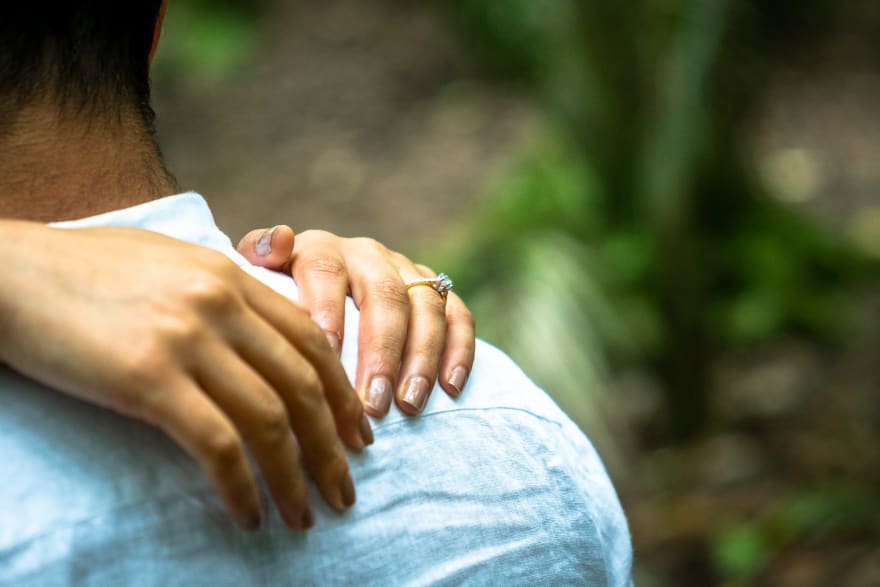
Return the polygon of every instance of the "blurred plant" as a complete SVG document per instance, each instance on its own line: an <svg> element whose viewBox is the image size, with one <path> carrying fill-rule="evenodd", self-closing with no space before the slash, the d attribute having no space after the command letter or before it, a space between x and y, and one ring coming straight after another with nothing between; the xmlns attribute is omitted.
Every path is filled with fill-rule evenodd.
<svg viewBox="0 0 880 587"><path fill-rule="evenodd" d="M526 88L549 113L550 136L494 187L472 233L449 256L458 259L459 290L475 303L482 335L509 348L538 381L564 398L579 397L601 380L607 350L615 361L649 365L661 376L665 396L665 434L685 438L702 429L707 415L707 369L714 355L726 348L759 344L792 330L826 338L845 332L847 300L853 281L867 267L858 255L766 195L748 170L739 134L761 93L781 47L808 39L833 15L833 6L814 0L793 5L780 1L640 0L619 4L589 0L454 0L444 3L470 43L493 72Z"/></svg>
<svg viewBox="0 0 880 587"><path fill-rule="evenodd" d="M175 0L168 9L162 35L165 39L161 44L156 56L155 75L166 78L166 82L193 78L201 83L218 80L234 72L245 63L255 48L260 14L263 3L250 0Z"/></svg>
<svg viewBox="0 0 880 587"><path fill-rule="evenodd" d="M556 399L575 420L591 429L599 442L606 437L604 420L592 409L608 373L603 348L612 341L625 348L629 342L597 276L604 263L599 254L585 245L587 235L598 226L591 223L601 188L591 168L571 148L551 139L532 156L525 156L519 167L504 177L491 190L488 207L480 216L488 219L450 256L460 261L455 266L456 287L473 294L467 298L478 319L480 331L503 345L533 377L555 391ZM606 460L616 459L614 443L602 444Z"/></svg>
<svg viewBox="0 0 880 587"><path fill-rule="evenodd" d="M748 581L768 565L770 560L781 555L787 548L798 542L805 543L833 536L844 539L847 535L867 535L875 538L878 520L874 499L862 489L842 485L800 491L767 508L764 513L752 521L735 523L721 529L714 539L714 558L717 567L725 578L731 580Z"/></svg>

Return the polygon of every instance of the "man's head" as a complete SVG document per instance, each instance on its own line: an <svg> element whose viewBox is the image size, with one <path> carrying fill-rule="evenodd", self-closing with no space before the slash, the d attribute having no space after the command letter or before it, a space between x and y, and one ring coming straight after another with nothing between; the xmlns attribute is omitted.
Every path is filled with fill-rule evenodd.
<svg viewBox="0 0 880 587"><path fill-rule="evenodd" d="M0 133L5 132L24 108L36 101L48 101L57 107L63 116L83 117L87 120L117 116L133 109L140 114L149 129L153 120L149 103L149 62L162 0L5 0L0 3Z"/></svg>

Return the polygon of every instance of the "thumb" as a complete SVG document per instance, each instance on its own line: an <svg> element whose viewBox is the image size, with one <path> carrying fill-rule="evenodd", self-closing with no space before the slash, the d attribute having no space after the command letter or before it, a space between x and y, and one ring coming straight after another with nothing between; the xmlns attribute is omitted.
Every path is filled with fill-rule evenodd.
<svg viewBox="0 0 880 587"><path fill-rule="evenodd" d="M237 251L245 257L252 264L276 271L283 270L291 257L294 245L295 237L293 229L286 225L278 225L268 229L256 229L246 234L237 245Z"/></svg>

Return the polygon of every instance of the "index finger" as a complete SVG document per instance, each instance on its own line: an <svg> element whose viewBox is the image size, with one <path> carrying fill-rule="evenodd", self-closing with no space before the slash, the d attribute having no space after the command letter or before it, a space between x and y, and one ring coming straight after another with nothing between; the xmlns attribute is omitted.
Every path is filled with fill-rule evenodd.
<svg viewBox="0 0 880 587"><path fill-rule="evenodd" d="M314 321L325 331L325 335L332 349L338 356L341 350L344 327L345 302L349 287L349 281L344 260L338 254L330 252L334 248L320 246L320 240L318 246L307 248L305 253L295 249L291 263L291 272L299 291L300 303L308 309ZM318 239L322 237L306 233L305 238Z"/></svg>

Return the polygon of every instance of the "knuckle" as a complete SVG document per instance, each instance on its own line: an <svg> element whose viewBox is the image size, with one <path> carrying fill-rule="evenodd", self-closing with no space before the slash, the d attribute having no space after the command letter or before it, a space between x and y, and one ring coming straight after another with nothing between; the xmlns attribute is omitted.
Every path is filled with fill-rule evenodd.
<svg viewBox="0 0 880 587"><path fill-rule="evenodd" d="M316 256L303 259L300 262L303 270L318 277L326 277L335 278L342 277L346 274L344 262L339 257L323 255L325 256Z"/></svg>
<svg viewBox="0 0 880 587"><path fill-rule="evenodd" d="M297 235L297 240L302 241L303 239L310 240L315 239L313 240L330 241L340 238L333 233L319 229L309 229Z"/></svg>
<svg viewBox="0 0 880 587"><path fill-rule="evenodd" d="M186 348L191 345L196 344L207 333L207 324L196 316L188 313L174 315L167 315L156 323L157 337L157 346L162 345L170 349ZM158 348L153 352L159 352Z"/></svg>
<svg viewBox="0 0 880 587"><path fill-rule="evenodd" d="M422 264L416 264L416 268L421 272L428 275L436 276L437 274L433 269L426 265Z"/></svg>
<svg viewBox="0 0 880 587"><path fill-rule="evenodd" d="M466 326L473 330L476 326L476 320L474 315L469 309L465 308L460 314L458 321L462 322Z"/></svg>
<svg viewBox="0 0 880 587"><path fill-rule="evenodd" d="M371 341L370 348L381 357L384 357L383 364L395 365L399 362L403 344L402 338L397 334L390 332L382 332L375 335ZM395 358L392 361L391 357Z"/></svg>
<svg viewBox="0 0 880 587"><path fill-rule="evenodd" d="M135 393L126 399L125 405L121 407L120 411L134 418L161 428L163 423L164 416L167 410L163 405L163 393Z"/></svg>
<svg viewBox="0 0 880 587"><path fill-rule="evenodd" d="M328 322L332 323L338 320L344 314L344 309L340 304L333 300L327 299L321 299L311 303L310 313L317 323L323 324L324 328L328 327Z"/></svg>
<svg viewBox="0 0 880 587"><path fill-rule="evenodd" d="M142 362L125 366L124 376L126 379L121 387L126 390L125 394L112 400L113 409L134 418L160 427L167 415L170 406L176 405L175 398L170 396L174 391L163 379L166 369L155 363Z"/></svg>
<svg viewBox="0 0 880 587"><path fill-rule="evenodd" d="M323 398L323 387L316 371L311 367L302 373L302 381L300 386L304 394L318 398Z"/></svg>
<svg viewBox="0 0 880 587"><path fill-rule="evenodd" d="M476 318L474 314L469 310L465 310L465 316L464 314L465 323L471 330L475 330L476 326Z"/></svg>
<svg viewBox="0 0 880 587"><path fill-rule="evenodd" d="M304 341L309 341L321 333L320 327L313 321L311 310L296 300L286 305L286 310L291 319L295 321L299 324L301 332L298 336ZM280 345L285 349L289 349L292 343ZM298 346L299 340L292 346Z"/></svg>
<svg viewBox="0 0 880 587"><path fill-rule="evenodd" d="M445 343L445 332L438 332L435 336L429 337L420 343L417 347L413 349L413 355L419 359L419 363L423 365L435 365L443 351Z"/></svg>
<svg viewBox="0 0 880 587"><path fill-rule="evenodd" d="M316 371L311 366L300 373L300 380L298 383L296 396L299 410L313 413L321 408L325 401L323 387Z"/></svg>
<svg viewBox="0 0 880 587"><path fill-rule="evenodd" d="M379 303L385 307L401 310L409 309L410 301L407 288L400 279L388 278L383 278L372 284L372 294Z"/></svg>
<svg viewBox="0 0 880 587"><path fill-rule="evenodd" d="M349 465L341 444L334 438L327 441L313 444L306 449L304 456L315 474L316 480L320 483L335 484L349 472Z"/></svg>
<svg viewBox="0 0 880 587"><path fill-rule="evenodd" d="M341 479L349 470L349 468L347 460L340 450L333 450L332 453L325 462L324 469L326 475L331 479Z"/></svg>
<svg viewBox="0 0 880 587"><path fill-rule="evenodd" d="M457 304L454 309L450 309L447 313L447 321L452 324L466 327L472 330L475 330L476 322L474 314L468 308L462 304Z"/></svg>
<svg viewBox="0 0 880 587"><path fill-rule="evenodd" d="M134 344L122 357L120 367L128 385L135 389L144 389L153 388L169 372L168 365L168 356L165 348L157 342L143 342L139 344Z"/></svg>
<svg viewBox="0 0 880 587"><path fill-rule="evenodd" d="M300 333L300 339L298 343L300 349L307 350L307 356L314 357L320 356L324 353L328 352L329 347L325 333L312 319L308 313L303 313L307 323Z"/></svg>
<svg viewBox="0 0 880 587"><path fill-rule="evenodd" d="M373 255L384 256L388 256L388 249L381 243L374 238L366 237L359 237L352 240L352 244L361 250L369 253Z"/></svg>
<svg viewBox="0 0 880 587"><path fill-rule="evenodd" d="M204 449L208 456L210 467L216 471L228 471L236 466L242 454L242 449L241 442L237 434L231 429L223 428L210 432L204 439Z"/></svg>
<svg viewBox="0 0 880 587"><path fill-rule="evenodd" d="M344 394L341 410L341 416L345 421L349 422L353 425L359 426L365 413L363 405L356 391L352 390L348 393Z"/></svg>
<svg viewBox="0 0 880 587"><path fill-rule="evenodd" d="M210 275L214 275L224 279L230 278L239 273L239 269L232 260L222 253L212 249L199 247L198 253L201 266L204 273Z"/></svg>
<svg viewBox="0 0 880 587"><path fill-rule="evenodd" d="M287 411L283 403L278 397L273 395L272 399L266 400L261 408L261 413L258 419L259 425L259 435L262 442L271 445L280 445L287 441L291 434L291 430Z"/></svg>
<svg viewBox="0 0 880 587"><path fill-rule="evenodd" d="M216 275L210 274L204 274L193 277L186 285L181 298L198 309L212 313L227 313L236 309L238 299L236 294L227 281Z"/></svg>
<svg viewBox="0 0 880 587"><path fill-rule="evenodd" d="M412 263L410 259L401 253L393 250L388 250L388 254L393 262L398 265L408 265Z"/></svg>

